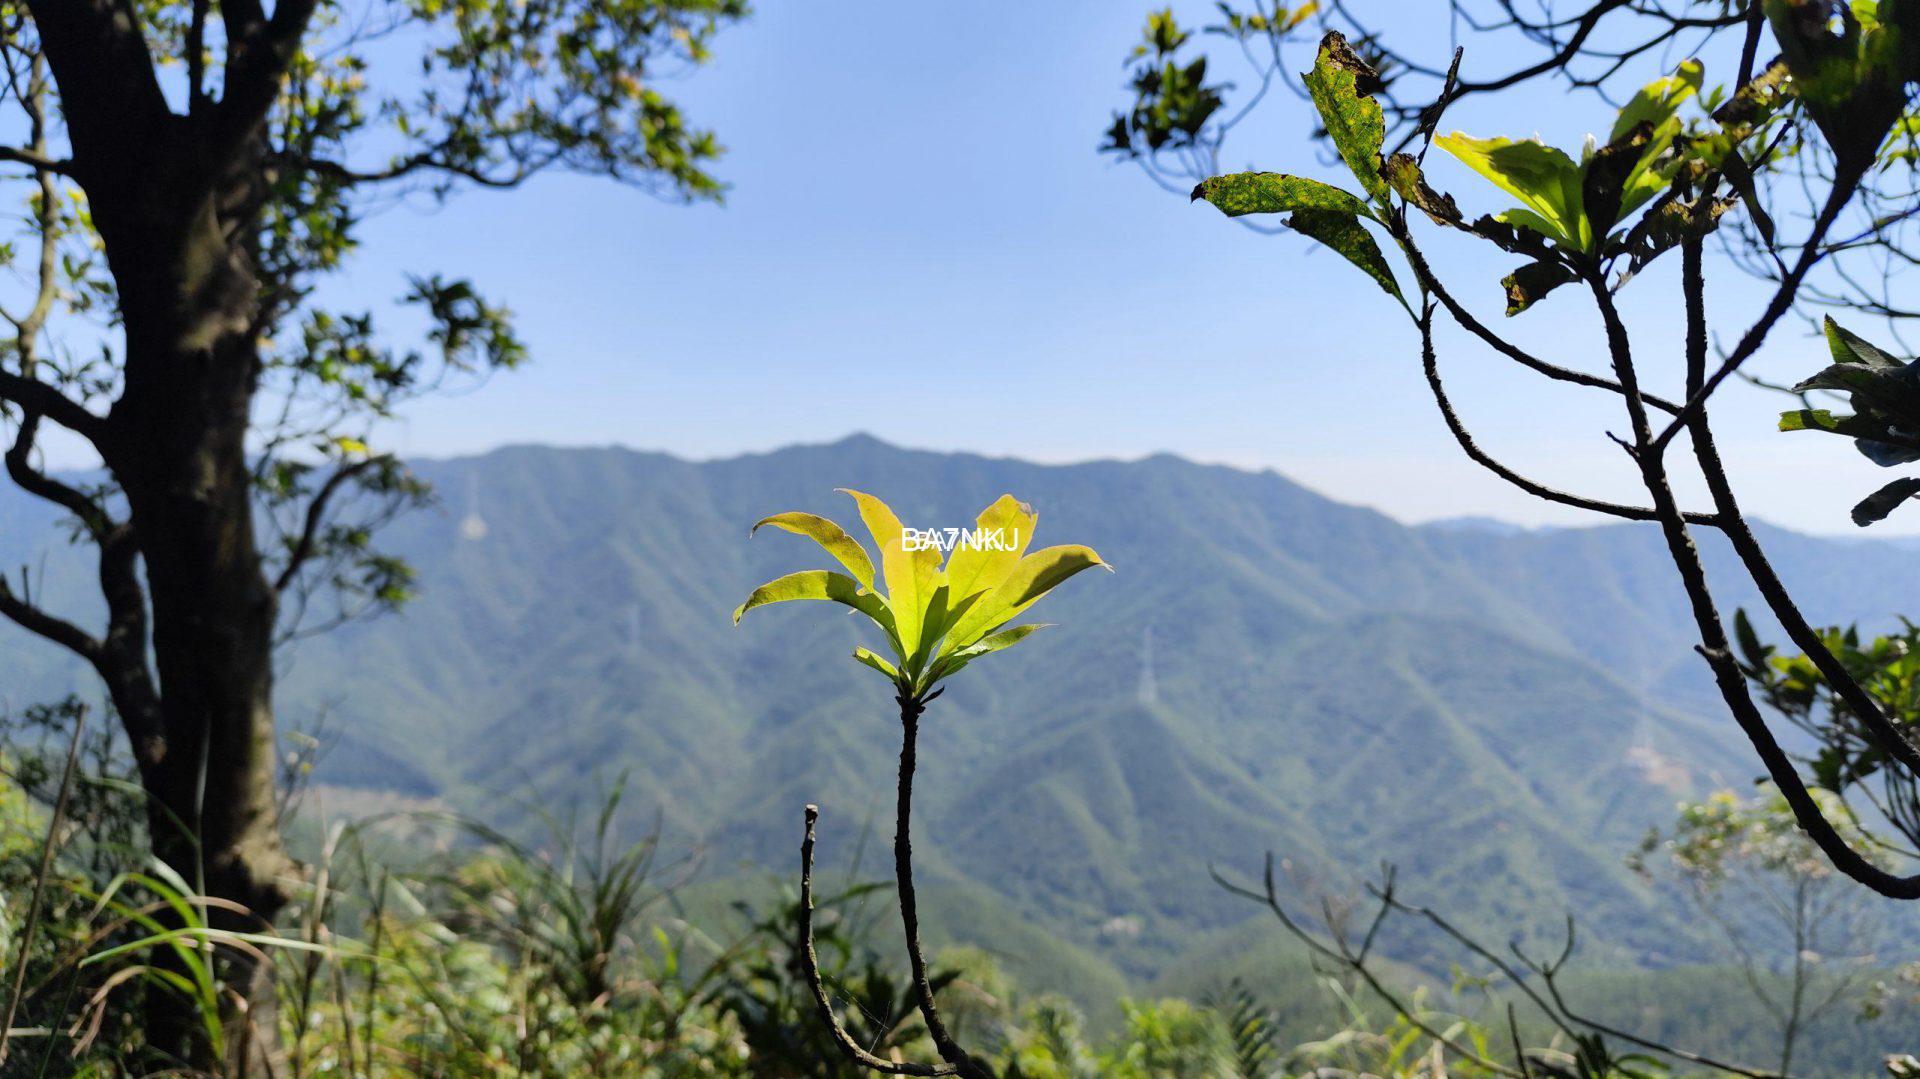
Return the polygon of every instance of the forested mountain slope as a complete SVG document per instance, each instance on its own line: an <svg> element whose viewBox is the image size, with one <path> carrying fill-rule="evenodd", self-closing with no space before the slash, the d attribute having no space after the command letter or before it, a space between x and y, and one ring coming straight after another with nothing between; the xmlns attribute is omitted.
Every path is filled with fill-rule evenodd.
<svg viewBox="0 0 1920 1079"><path fill-rule="evenodd" d="M1317 885L1343 888L1382 859L1397 863L1410 889L1502 938L1517 926L1549 931L1574 911L1599 962L1660 965L1704 956L1689 927L1621 866L1623 853L1684 794L1750 781L1756 769L1736 730L1702 691L1679 593L1652 530L1630 527L1528 532L1474 525L1414 527L1321 497L1275 474L1196 465L1171 456L1064 466L906 450L858 438L706 463L616 449L517 448L419 466L443 501L392 526L383 541L421 569L421 598L402 615L301 642L289 655L283 689L288 723L322 722L333 744L320 773L336 803L350 790L399 791L510 819L518 797L592 794L595 778L631 773L634 804L658 811L671 838L700 845L706 879L792 870L803 803L821 803L823 857L844 857L868 822L889 820L897 730L885 685L846 657L859 640L855 621L820 607L770 608L733 627L728 612L761 580L823 559L804 539L746 528L768 512L803 508L855 523L843 485L876 492L916 526L960 526L1003 491L1039 508L1038 542L1095 545L1117 571L1073 580L1048 605L1053 628L1020 649L978 664L935 704L924 727L916 852L960 935L981 937L1016 917L1090 962L1147 975L1202 939L1226 939L1257 912L1206 880L1208 864L1249 869L1271 848ZM1805 586L1814 619L1882 621L1920 608L1909 552L1895 545L1770 535L1784 576ZM10 565L45 560L49 594L86 597L84 568L64 564L40 509L0 494L0 553ZM83 684L38 643L0 627L9 700ZM1729 603L1752 602L1723 551L1711 551Z"/></svg>

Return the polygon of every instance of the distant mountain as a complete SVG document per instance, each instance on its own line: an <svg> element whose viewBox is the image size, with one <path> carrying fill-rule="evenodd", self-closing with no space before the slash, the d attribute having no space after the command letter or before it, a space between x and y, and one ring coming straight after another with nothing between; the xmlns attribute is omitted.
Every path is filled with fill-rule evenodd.
<svg viewBox="0 0 1920 1079"><path fill-rule="evenodd" d="M1434 520L1422 524L1420 528L1446 533L1477 533L1504 536L1521 535L1531 531L1527 526L1487 516L1468 515Z"/></svg>
<svg viewBox="0 0 1920 1079"><path fill-rule="evenodd" d="M804 508L854 523L843 485L885 496L911 524L963 525L994 496L1010 491L1039 508L1038 542L1088 542L1118 571L1074 580L1046 605L1057 628L971 670L933 707L924 730L916 849L945 927L986 942L1047 941L1082 977L1153 974L1202 942L1235 939L1258 913L1207 881L1208 865L1247 870L1270 848L1318 884L1344 886L1384 859L1423 897L1502 939L1517 928L1548 933L1570 909L1600 961L1659 966L1705 955L1693 928L1622 866L1622 854L1683 795L1752 779L1753 757L1710 698L1657 532L1636 526L1543 530L1403 526L1378 513L1329 501L1275 474L1196 465L1172 456L1065 466L907 450L858 437L705 463L619 449L516 448L419 466L445 501L392 526L384 541L421 568L423 597L403 615L300 643L283 678L283 715L296 725L322 712L335 743L322 769L329 787L433 796L498 817L529 791L556 798L591 793L593 776L624 772L673 837L703 845L708 879L793 871L802 804L821 803L823 852L844 859L868 824L888 828L897 727L880 679L846 657L860 638L853 619L801 604L758 612L736 629L727 615L757 582L822 560L807 540L746 530L768 512ZM1908 550L1769 532L1781 572L1808 595L1815 619L1880 621L1920 609ZM86 681L9 627L0 639L13 699ZM0 497L0 556L14 566L45 553L45 515L11 491ZM1707 545L1727 607L1754 602L1726 551ZM48 594L85 595L83 571L51 557ZM1389 943L1418 960L1415 940Z"/></svg>

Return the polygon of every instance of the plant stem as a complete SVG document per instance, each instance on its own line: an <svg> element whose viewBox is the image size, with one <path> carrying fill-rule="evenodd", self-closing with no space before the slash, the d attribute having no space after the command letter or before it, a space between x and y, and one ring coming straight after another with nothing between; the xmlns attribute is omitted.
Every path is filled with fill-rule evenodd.
<svg viewBox="0 0 1920 1079"><path fill-rule="evenodd" d="M958 1044L946 1028L937 1011L920 942L916 893L912 873L910 830L913 779L916 767L916 749L918 722L926 701L903 690L898 697L902 730L902 745L899 763L894 854L899 903L915 993L930 1034L942 1058L956 1067L957 1073L970 1079L988 1079L988 1074Z"/></svg>

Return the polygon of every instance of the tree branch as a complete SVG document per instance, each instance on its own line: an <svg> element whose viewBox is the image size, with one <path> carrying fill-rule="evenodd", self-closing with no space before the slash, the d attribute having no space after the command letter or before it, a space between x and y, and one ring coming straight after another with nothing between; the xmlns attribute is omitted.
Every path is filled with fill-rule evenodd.
<svg viewBox="0 0 1920 1079"><path fill-rule="evenodd" d="M1706 399L1761 347L1770 331L1792 306L1802 281L1821 256L1821 242L1857 188L1858 176L1850 179L1837 177L1793 267L1782 278L1775 293L1760 317L1746 332L1721 364L1689 397L1686 403L1662 431L1648 440L1651 448L1661 450L1703 410Z"/></svg>
<svg viewBox="0 0 1920 1079"><path fill-rule="evenodd" d="M799 924L802 966L822 1021L843 1053L856 1065L887 1074L922 1076L943 1076L957 1074L958 1069L952 1064L932 1065L889 1061L874 1055L858 1044L838 1022L820 975L812 931L813 904L811 879L818 807L809 803L805 808L805 830L802 848Z"/></svg>
<svg viewBox="0 0 1920 1079"><path fill-rule="evenodd" d="M420 172L440 172L465 179L478 185L500 189L513 189L552 162L550 158L520 163L508 174L496 175L446 161L436 156L438 147L409 155L378 169L362 170L328 159L311 157L279 150L273 156L280 163L348 184L377 183L401 179Z"/></svg>
<svg viewBox="0 0 1920 1079"><path fill-rule="evenodd" d="M1430 390L1448 428L1463 451L1471 460L1520 489L1546 501L1634 521L1653 521L1658 519L1656 512L1648 508L1598 500L1549 487L1516 472L1482 450L1457 414L1440 378L1431 329L1433 307L1429 304L1420 320L1423 368ZM1697 524L1715 526L1719 523L1714 515L1689 512L1685 519Z"/></svg>
<svg viewBox="0 0 1920 1079"><path fill-rule="evenodd" d="M66 175L71 173L71 162L66 160L55 160L29 149L0 145L0 162L23 164L36 171Z"/></svg>
<svg viewBox="0 0 1920 1079"><path fill-rule="evenodd" d="M990 1075L961 1048L946 1028L938 1013L928 976L919 935L917 902L912 872L910 837L912 789L916 756L917 724L927 702L901 687L897 696L903 730L898 774L896 832L894 848L896 877L903 927L915 993L933 1041L942 1058L966 1079L990 1079Z"/></svg>
<svg viewBox="0 0 1920 1079"><path fill-rule="evenodd" d="M323 484L308 505L301 533L289 553L288 560L273 584L275 592L284 592L295 580L300 569L313 554L329 503L347 482L372 467L386 461L387 457L368 457L337 469Z"/></svg>
<svg viewBox="0 0 1920 1079"><path fill-rule="evenodd" d="M256 0L222 5L229 44L221 98L214 115L218 158L222 159L257 133L269 113L320 0L279 0L270 18L263 15Z"/></svg>
<svg viewBox="0 0 1920 1079"><path fill-rule="evenodd" d="M70 622L48 613L32 604L30 598L15 594L4 575L0 575L0 614L28 631L64 647L92 663L97 662L100 654L100 642Z"/></svg>
<svg viewBox="0 0 1920 1079"><path fill-rule="evenodd" d="M134 6L129 0L28 0L28 6L57 84L77 169L90 177L110 178L116 162L124 166L127 149L152 144L163 126L157 121L170 116Z"/></svg>
<svg viewBox="0 0 1920 1079"><path fill-rule="evenodd" d="M1793 643L1807 656L1835 692L1858 715L1880 749L1913 774L1920 774L1920 752L1890 720L1881 705L1832 653L1818 632L1810 625L1774 569L1740 509L1718 450L1704 404L1689 418L1688 429L1698 463L1716 507L1720 525L1766 603ZM1686 358L1689 399L1703 388L1708 344L1701 239L1693 236L1682 243L1682 274L1687 316Z"/></svg>
<svg viewBox="0 0 1920 1079"><path fill-rule="evenodd" d="M1628 392L1626 399L1632 425L1634 456L1642 471L1643 483L1652 498L1669 552L1687 593L1701 644L1697 648L1713 673L1724 701L1748 738L1803 829L1839 871L1889 898L1920 899L1920 874L1905 877L1889 873L1853 849L1825 817L1789 757L1772 734L1749 693L1744 677L1735 661L1697 548L1675 500L1659 447L1655 443L1637 384L1628 336L1602 276L1590 271L1585 278L1600 310L1616 375ZM1689 407L1704 400L1704 392L1692 395Z"/></svg>
<svg viewBox="0 0 1920 1079"><path fill-rule="evenodd" d="M1402 228L1395 231L1419 282L1441 302L1455 322L1503 355L1551 379L1602 389L1618 394L1625 392L1618 383L1600 376L1568 368L1536 357L1508 341L1481 322L1444 287L1406 230ZM1679 405L1646 394L1647 402L1669 413L1678 412Z"/></svg>
<svg viewBox="0 0 1920 1079"><path fill-rule="evenodd" d="M106 421L63 394L55 386L0 368L0 400L9 401L32 413L38 414L63 426L98 446L108 433Z"/></svg>

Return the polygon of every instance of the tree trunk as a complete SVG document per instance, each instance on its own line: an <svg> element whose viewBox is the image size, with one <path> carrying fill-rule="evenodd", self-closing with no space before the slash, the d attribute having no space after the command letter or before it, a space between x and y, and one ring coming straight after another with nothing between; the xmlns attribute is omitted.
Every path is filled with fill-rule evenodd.
<svg viewBox="0 0 1920 1079"><path fill-rule="evenodd" d="M107 464L124 489L150 598L159 737L148 737L140 754L153 851L201 894L245 908L209 912L214 926L255 931L268 927L286 901L281 879L291 867L281 847L276 818L272 649L278 597L264 575L254 529L252 481L245 443L260 364L253 319L258 290L246 255L216 209L221 199L197 182L173 185L150 175L145 190L92 201L120 294L126 344L124 391L110 413ZM227 948L220 951L226 980L247 1003L226 1003L226 1062L195 1031L198 1015L170 994L152 993L147 1034L155 1050L226 1075L264 1074L255 1060L274 1056L272 972Z"/></svg>

